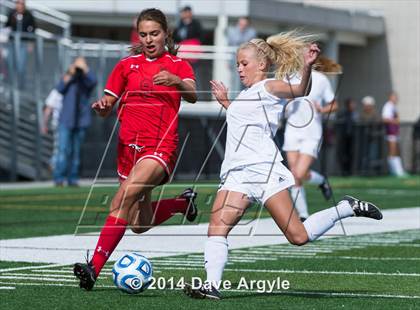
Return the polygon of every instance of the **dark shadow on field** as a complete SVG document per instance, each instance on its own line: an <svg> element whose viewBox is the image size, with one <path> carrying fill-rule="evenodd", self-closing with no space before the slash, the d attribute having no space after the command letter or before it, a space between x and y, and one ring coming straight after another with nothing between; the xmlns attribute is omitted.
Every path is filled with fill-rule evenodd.
<svg viewBox="0 0 420 310"><path fill-rule="evenodd" d="M113 292L118 294L114 297L119 297L138 298L143 298L162 297L155 294L147 293L145 293L131 294L116 290L118 289L114 287L95 287L93 291L87 293L91 294L95 292L102 293L108 293Z"/></svg>
<svg viewBox="0 0 420 310"><path fill-rule="evenodd" d="M238 293L234 295L228 296L223 295L223 300L234 299L250 298L259 297L287 296L294 297L301 297L314 299L315 298L376 298L373 296L365 296L367 297L357 295L353 296L347 295L327 295L330 294L374 294L376 292L364 291L335 291L315 290L311 290L291 291L285 290L281 292L267 293L260 293L253 291L248 292L244 289L244 293ZM232 283L232 288L236 285ZM379 295L377 298L381 298ZM380 294L378 291L377 293Z"/></svg>

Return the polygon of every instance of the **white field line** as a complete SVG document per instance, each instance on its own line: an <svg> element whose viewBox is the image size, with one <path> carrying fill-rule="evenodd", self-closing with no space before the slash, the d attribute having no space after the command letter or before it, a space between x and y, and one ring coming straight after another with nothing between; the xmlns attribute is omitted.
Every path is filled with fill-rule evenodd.
<svg viewBox="0 0 420 310"><path fill-rule="evenodd" d="M0 275L0 279L10 279L29 280L42 281L53 282L58 280L56 279L49 278L43 277L39 277L21 276L8 276ZM76 283L76 279L70 280L64 279L60 279L60 282L69 282Z"/></svg>
<svg viewBox="0 0 420 310"><path fill-rule="evenodd" d="M420 257L379 257L357 256L328 256L322 255L312 256L308 257L307 255L277 255L277 253L271 253L277 257L276 260L280 260L284 258L291 258L314 259L340 259L369 260L400 261L415 261L420 260ZM164 262L169 262L180 263L185 262L185 264L189 264L190 262L199 263L203 264L204 258L203 256L201 260L191 260L187 258L185 259L183 258L178 260L174 259L170 260L154 261L153 264L158 264ZM267 256L251 256L256 260L265 260ZM229 261L232 257L234 258L233 254L229 254ZM243 255L239 256L243 258Z"/></svg>
<svg viewBox="0 0 420 310"><path fill-rule="evenodd" d="M15 287L5 286L0 286L0 290L12 290L17 289Z"/></svg>
<svg viewBox="0 0 420 310"><path fill-rule="evenodd" d="M291 249L285 250L266 250L260 249L262 250L233 250L230 252L235 253L260 253L264 254L265 253L269 253L288 254L301 254L305 255L305 254L309 255L319 253L331 253L334 251L330 250L311 250L313 249L305 250L295 250ZM348 247L347 250L349 249Z"/></svg>
<svg viewBox="0 0 420 310"><path fill-rule="evenodd" d="M77 284L71 285L73 284L54 283L40 283L22 282L0 282L0 284L16 285L31 286L51 286L70 287L79 287L79 285ZM95 285L95 287L108 288L115 288L115 286L103 285Z"/></svg>
<svg viewBox="0 0 420 310"><path fill-rule="evenodd" d="M301 291L274 291L270 293L273 294L296 295L312 295L316 296L337 297L347 297L378 298L387 298L410 299L420 299L420 296L412 295L403 295L381 294L374 294L352 293L337 293ZM59 283L32 283L24 282L26 283L14 282L0 282L0 284L14 285L31 286L49 286L72 287L78 287L78 285L65 284ZM259 292L255 290L244 290L232 289L228 291L241 293L248 292ZM115 288L114 286L104 285L98 285L95 287L108 288ZM6 287L9 289L15 289L15 287Z"/></svg>
<svg viewBox="0 0 420 310"><path fill-rule="evenodd" d="M228 272L246 272L269 273L281 273L304 274L325 274L348 275L352 275L375 276L405 276L420 277L420 274L416 273L392 273L370 272L346 271L325 271L303 270L298 270L280 269L276 270L266 269L260 269L256 270L254 269L250 269L226 268L225 271ZM199 270L201 269L185 267L159 267L162 269L166 269L171 270L169 269L188 270Z"/></svg>
<svg viewBox="0 0 420 310"><path fill-rule="evenodd" d="M354 241L355 244L365 247L373 246L390 247L420 247L420 244L405 244L397 243L377 242L360 242ZM346 243L348 244L348 248L349 250L352 249L351 241L347 242L341 242L340 244L345 245ZM338 241L337 244L339 244L340 243Z"/></svg>
<svg viewBox="0 0 420 310"><path fill-rule="evenodd" d="M73 274L73 271L71 270L35 270L30 274L35 274L39 273L45 275L43 274L47 274L48 276L56 274ZM101 274L102 275L107 275L111 276L112 274L112 272L106 272L102 271ZM24 273L29 275L31 275L28 273ZM74 277L73 275L72 277Z"/></svg>
<svg viewBox="0 0 420 310"><path fill-rule="evenodd" d="M49 265L33 266L29 266L12 268L0 269L0 273L12 271L28 270L37 269L53 268L58 267L68 266L68 264L47 264Z"/></svg>
<svg viewBox="0 0 420 310"><path fill-rule="evenodd" d="M297 295L312 295L316 296L337 297L352 297L373 298L371 297L378 298L388 298L409 299L420 299L420 296L412 295L403 295L381 294L375 294L353 293L335 293L321 292L299 291L272 291L271 294ZM230 292L242 292L240 293L247 292L246 290L231 289ZM249 292L259 292L254 290L249 290Z"/></svg>

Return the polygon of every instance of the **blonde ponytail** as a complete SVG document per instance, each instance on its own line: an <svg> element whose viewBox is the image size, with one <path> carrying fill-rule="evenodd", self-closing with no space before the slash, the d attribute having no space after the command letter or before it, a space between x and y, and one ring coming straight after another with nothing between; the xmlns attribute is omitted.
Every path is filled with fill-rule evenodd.
<svg viewBox="0 0 420 310"><path fill-rule="evenodd" d="M281 80L288 76L292 76L298 72L303 68L304 62L303 56L304 50L308 45L316 40L316 35L302 35L296 30L280 33L267 38L267 42L273 51L273 54L268 55L271 62L275 67L275 78Z"/></svg>
<svg viewBox="0 0 420 310"><path fill-rule="evenodd" d="M267 61L268 65L273 65L275 68L275 78L282 80L287 76L291 76L300 71L303 67L303 55L304 49L308 47L309 43L314 42L317 36L312 35L302 35L296 30L280 33L269 37L266 41L262 39L257 38L243 44L238 48L241 49L252 47L256 49L257 57L259 59L263 59Z"/></svg>

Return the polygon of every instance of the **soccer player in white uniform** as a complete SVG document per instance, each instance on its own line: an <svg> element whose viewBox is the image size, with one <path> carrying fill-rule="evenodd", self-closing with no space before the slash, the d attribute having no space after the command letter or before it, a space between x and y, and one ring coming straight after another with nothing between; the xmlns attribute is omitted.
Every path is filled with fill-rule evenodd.
<svg viewBox="0 0 420 310"><path fill-rule="evenodd" d="M400 123L399 117L396 105L398 101L398 95L394 92L389 93L388 101L384 105L382 109L382 119L385 125L387 145L388 147L388 162L390 173L395 176L402 177L406 176L402 163L400 155L400 151L398 143L399 139Z"/></svg>
<svg viewBox="0 0 420 310"><path fill-rule="evenodd" d="M316 159L322 142L322 120L323 114L331 113L337 110L338 106L336 102L333 90L327 77L323 73L316 71L312 71L312 85L311 90L308 96L294 99L287 105L286 110L288 118L285 130L283 149L286 153L288 165L295 178L295 185L290 188L291 195L297 211L301 219L304 220L309 216L305 190L303 184L304 181L318 185L327 201L331 198L332 194L331 188L323 175L309 168ZM284 80L294 84L299 83L299 78L295 78L287 79ZM323 63L333 62L323 56ZM320 67L325 67L322 63Z"/></svg>
<svg viewBox="0 0 420 310"><path fill-rule="evenodd" d="M227 237L230 231L241 218L251 201L259 202L265 206L282 232L292 244L301 245L316 239L330 229L340 219L352 216L360 216L381 219L382 215L379 209L369 202L364 202L347 195L334 207L312 214L303 224L294 209L288 190L295 182L293 175L282 163L282 157L272 138L279 125L280 117L287 98L306 95L310 78L312 65L318 56L319 50L315 44L308 45L308 37L301 37L292 32L271 36L268 40L254 39L241 45L237 53L238 71L241 81L247 88L242 91L234 101L230 102L227 96L228 91L221 81L211 81L212 91L217 100L227 111L227 134L225 156L221 170L221 183L214 202L208 230L208 239L205 245L205 266L207 277L205 284L198 288L188 283L184 289L185 293L194 298L202 298L221 299L218 288L228 256L228 246ZM290 86L283 81L283 75L300 71L302 72L301 84ZM267 79L267 71L271 64L276 68L276 79Z"/></svg>

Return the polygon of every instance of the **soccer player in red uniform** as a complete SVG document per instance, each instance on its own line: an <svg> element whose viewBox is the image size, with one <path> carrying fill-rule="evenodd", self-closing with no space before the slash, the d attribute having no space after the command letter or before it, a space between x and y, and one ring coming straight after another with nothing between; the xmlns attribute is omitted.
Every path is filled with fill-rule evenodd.
<svg viewBox="0 0 420 310"><path fill-rule="evenodd" d="M166 16L158 9L146 9L140 13L137 22L140 44L132 48L132 55L121 60L115 67L110 75L102 98L92 104L92 108L102 117L109 115L115 103L119 100L118 115L120 123L118 150L118 173L121 184L111 203L110 211L100 234L93 257L87 264L78 263L74 265L74 274L80 281L80 288L91 290L102 268L124 235L128 224L135 233L142 233L168 219L175 213L183 213L190 222L197 217L197 210L194 200L197 194L188 188L177 198L151 202L151 193L154 187L166 182L174 169L178 140L177 128L178 124L178 113L181 98L193 104L197 99L194 74L190 65L185 61L175 56L177 50L174 45L167 24Z"/></svg>

